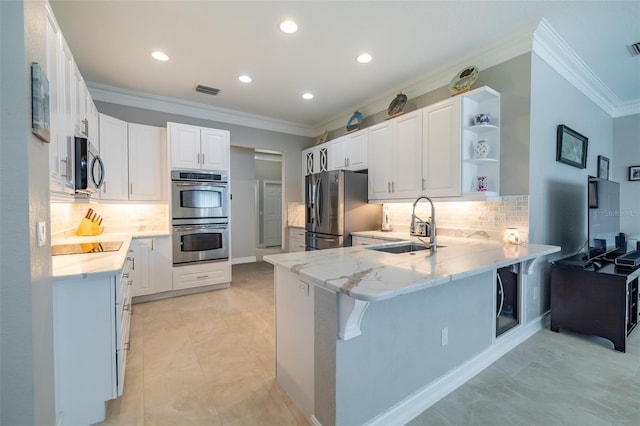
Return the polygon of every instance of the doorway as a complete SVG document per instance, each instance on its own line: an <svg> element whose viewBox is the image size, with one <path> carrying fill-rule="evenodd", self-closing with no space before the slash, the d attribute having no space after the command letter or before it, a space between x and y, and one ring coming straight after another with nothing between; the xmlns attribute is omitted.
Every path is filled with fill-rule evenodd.
<svg viewBox="0 0 640 426"><path fill-rule="evenodd" d="M282 232L283 226L282 219L283 215L282 208L282 154L274 151L256 149L254 158L256 211L256 260L260 261L263 255L282 252Z"/></svg>

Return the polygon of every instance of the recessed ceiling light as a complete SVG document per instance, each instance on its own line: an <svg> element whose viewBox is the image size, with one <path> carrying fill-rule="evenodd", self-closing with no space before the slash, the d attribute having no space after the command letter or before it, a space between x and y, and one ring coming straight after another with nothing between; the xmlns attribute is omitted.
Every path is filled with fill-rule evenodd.
<svg viewBox="0 0 640 426"><path fill-rule="evenodd" d="M244 83L248 83L252 82L252 78L250 76L246 75L242 75L238 77L238 80Z"/></svg>
<svg viewBox="0 0 640 426"><path fill-rule="evenodd" d="M313 94L309 92L305 92L304 94L303 92L302 98L306 100L310 100L314 98L314 96Z"/></svg>
<svg viewBox="0 0 640 426"><path fill-rule="evenodd" d="M361 53L357 58L357 62L362 63L368 63L372 61L372 57L370 54L366 53Z"/></svg>
<svg viewBox="0 0 640 426"><path fill-rule="evenodd" d="M168 54L167 56L164 52L158 51L153 51L151 55L153 58L159 61L168 61L169 59Z"/></svg>
<svg viewBox="0 0 640 426"><path fill-rule="evenodd" d="M298 29L298 25L293 21L288 19L281 22L279 27L282 32L289 34L295 33Z"/></svg>

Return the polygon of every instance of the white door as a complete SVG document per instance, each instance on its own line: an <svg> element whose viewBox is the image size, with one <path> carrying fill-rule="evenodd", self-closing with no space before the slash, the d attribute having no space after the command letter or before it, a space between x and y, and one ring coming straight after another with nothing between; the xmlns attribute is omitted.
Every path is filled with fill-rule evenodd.
<svg viewBox="0 0 640 426"><path fill-rule="evenodd" d="M392 163L391 158L392 152L391 148L392 136L391 126L388 121L372 127L369 133L369 139L368 162L369 166L368 181L368 195L370 200L385 199L390 197L391 167Z"/></svg>
<svg viewBox="0 0 640 426"><path fill-rule="evenodd" d="M278 246L282 244L281 233L282 235L282 192L281 183L277 182L264 182L264 219L265 245L267 247Z"/></svg>
<svg viewBox="0 0 640 426"><path fill-rule="evenodd" d="M170 159L171 169L200 169L200 127L174 123L168 123L168 130Z"/></svg>
<svg viewBox="0 0 640 426"><path fill-rule="evenodd" d="M105 167L104 181L101 190L100 198L106 200L128 200L129 187L128 186L128 145L127 122L102 114L100 114L99 124L100 132L100 155Z"/></svg>
<svg viewBox="0 0 640 426"><path fill-rule="evenodd" d="M230 135L228 131L215 129L201 128L201 159L202 169L217 171L224 171L229 170L230 154Z"/></svg>

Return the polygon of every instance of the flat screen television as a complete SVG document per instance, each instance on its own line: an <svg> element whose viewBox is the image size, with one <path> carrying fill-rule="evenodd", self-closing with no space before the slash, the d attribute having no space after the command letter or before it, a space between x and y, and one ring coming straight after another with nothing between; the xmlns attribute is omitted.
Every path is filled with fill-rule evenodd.
<svg viewBox="0 0 640 426"><path fill-rule="evenodd" d="M598 178L589 176L588 181L588 192L587 196L588 202L588 241L587 258L590 259L606 257L611 253L617 251L616 238L620 232L620 186L618 182Z"/></svg>

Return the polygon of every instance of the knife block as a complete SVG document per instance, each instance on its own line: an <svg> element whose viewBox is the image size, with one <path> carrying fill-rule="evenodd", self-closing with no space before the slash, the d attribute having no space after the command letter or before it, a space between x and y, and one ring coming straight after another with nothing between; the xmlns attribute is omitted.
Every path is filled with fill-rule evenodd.
<svg viewBox="0 0 640 426"><path fill-rule="evenodd" d="M76 235L83 236L91 236L100 235L102 231L101 226L97 222L93 222L86 218L82 218L82 219L76 231Z"/></svg>

